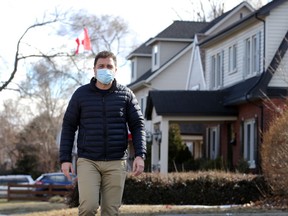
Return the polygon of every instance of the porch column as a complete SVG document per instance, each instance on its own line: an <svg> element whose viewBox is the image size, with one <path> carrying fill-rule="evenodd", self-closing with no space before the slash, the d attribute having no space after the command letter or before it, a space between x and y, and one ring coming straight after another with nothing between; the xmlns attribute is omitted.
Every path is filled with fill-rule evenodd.
<svg viewBox="0 0 288 216"><path fill-rule="evenodd" d="M151 166L152 172L159 172L159 148L160 150L159 145L159 144L157 141L156 143L154 139L153 140L151 148Z"/></svg>
<svg viewBox="0 0 288 216"><path fill-rule="evenodd" d="M160 126L160 129L162 133L162 137L160 147L160 173L167 174L168 172L168 146L169 128L169 123L167 120L163 119Z"/></svg>

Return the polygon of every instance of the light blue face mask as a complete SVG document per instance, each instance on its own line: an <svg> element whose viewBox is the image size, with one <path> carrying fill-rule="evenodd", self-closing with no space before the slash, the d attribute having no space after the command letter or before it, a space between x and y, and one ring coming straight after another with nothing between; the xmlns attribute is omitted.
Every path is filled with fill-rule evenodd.
<svg viewBox="0 0 288 216"><path fill-rule="evenodd" d="M114 72L111 70L104 68L102 69L97 69L96 78L97 80L103 84L107 84L106 85L111 83L114 79Z"/></svg>

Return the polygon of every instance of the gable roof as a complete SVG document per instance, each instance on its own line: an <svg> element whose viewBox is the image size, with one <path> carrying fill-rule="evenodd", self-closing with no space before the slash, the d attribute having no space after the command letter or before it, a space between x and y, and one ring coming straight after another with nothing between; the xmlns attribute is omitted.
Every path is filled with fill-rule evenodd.
<svg viewBox="0 0 288 216"><path fill-rule="evenodd" d="M251 12L255 11L254 9L248 2L244 1L243 1L236 6L230 10L217 17L210 22L203 30L204 33L209 35L211 32L212 31L216 29L214 28L219 28L223 23L224 22L236 14L239 9L245 7L251 11Z"/></svg>
<svg viewBox="0 0 288 216"><path fill-rule="evenodd" d="M135 81L130 83L130 84L127 85L127 87L132 88L133 85L133 88L136 88L141 86L141 84L145 83L146 80L153 74L152 69L150 69L146 72Z"/></svg>
<svg viewBox="0 0 288 216"><path fill-rule="evenodd" d="M251 90L250 94L250 98L257 98L255 99L262 97L264 92L265 94L269 91L268 86L268 85L274 74L277 70L282 60L287 53L288 47L288 29L283 39L275 53L273 58L270 64L265 72L261 74L261 76L258 82L255 84Z"/></svg>
<svg viewBox="0 0 288 216"><path fill-rule="evenodd" d="M127 60L128 58L128 60L133 58L134 57L138 56L145 57L145 56L147 57L151 57L152 53L152 47L150 46L146 46L147 41L151 40L150 39L148 40L144 43L142 44L130 53L126 58Z"/></svg>
<svg viewBox="0 0 288 216"><path fill-rule="evenodd" d="M151 120L153 108L154 106L158 115L189 116L230 116L237 115L237 112L233 106L242 103L246 102L249 100L256 100L262 98L263 94L278 96L288 96L288 90L286 89L279 90L275 93L274 89L268 89L268 84L277 68L279 67L280 63L288 49L288 29L286 34L278 48L267 70L259 76L256 76L225 89L216 91L172 91L150 91L148 96L147 105L145 116L147 120Z"/></svg>
<svg viewBox="0 0 288 216"><path fill-rule="evenodd" d="M180 58L182 57L182 53L188 52L186 51L192 48L192 44L189 43L189 44L182 49L178 52L173 55L172 57L162 64L161 65L158 69L153 71L153 73L151 68L147 71L140 77L136 80L127 85L129 87L134 89L135 88L141 86L141 84L146 83L146 84L150 82L156 76L160 73L165 70L165 68L172 64Z"/></svg>
<svg viewBox="0 0 288 216"><path fill-rule="evenodd" d="M156 109L157 115L184 116L233 116L237 115L237 111L233 107L223 106L223 97L222 92L218 91L200 91L178 90L168 90L164 91L149 91L147 102L147 106L145 112L145 118L150 121L152 117L153 106Z"/></svg>
<svg viewBox="0 0 288 216"><path fill-rule="evenodd" d="M172 41L178 39L183 39L191 41L194 37L195 34L199 32L205 27L206 27L208 23L206 22L184 21L174 21L173 23L153 38L150 38L130 53L126 58L126 59L130 59L135 56L151 56L152 52L152 47L148 45L157 39L158 40L167 40Z"/></svg>
<svg viewBox="0 0 288 216"><path fill-rule="evenodd" d="M157 41L183 41L192 42L195 34L198 33L202 33L202 29L204 29L208 24L208 22L185 21L174 21L173 23L153 38L152 38L145 44L148 46L156 42Z"/></svg>
<svg viewBox="0 0 288 216"><path fill-rule="evenodd" d="M287 95L287 89L278 88L278 94L272 88L268 89L268 85L274 74L277 70L288 49L288 29L282 41L275 53L273 58L270 64L267 68L267 70L262 73L258 76L253 77L223 90L224 94L224 105L233 105L237 104L242 103L248 100L254 100L261 99L265 95L282 96Z"/></svg>
<svg viewBox="0 0 288 216"><path fill-rule="evenodd" d="M262 7L243 18L229 26L225 28L219 32L206 37L206 38L199 43L200 46L204 45L208 43L213 42L214 39L219 37L224 34L228 33L228 32L236 30L240 28L242 24L243 24L249 20L254 19L259 20L259 17L269 15L270 11L276 7L287 1L288 0L274 0L270 2Z"/></svg>
<svg viewBox="0 0 288 216"><path fill-rule="evenodd" d="M148 45L153 42L161 40L170 41L172 42L176 40L177 41L182 40L192 42L195 34L202 31L201 30L209 23L205 22L185 21L174 21L173 23L153 38L151 38L137 48L125 58L130 59L134 58L132 57L141 56L147 56L151 57L152 53L152 46ZM127 85L129 87L139 84L140 86L142 82L143 81L147 79L154 74L152 73L151 69L146 72L143 75L133 82ZM180 51L174 55L168 62L180 53L182 52ZM187 46L182 49L182 50L186 50ZM165 65L163 65L157 70L159 70Z"/></svg>
<svg viewBox="0 0 288 216"><path fill-rule="evenodd" d="M287 0L273 0L271 1L267 4L262 7L257 11L254 13L259 13L257 14L264 16L262 15L267 15L269 14L271 10L280 5L283 3L287 2Z"/></svg>
<svg viewBox="0 0 288 216"><path fill-rule="evenodd" d="M174 21L173 23L157 35L156 34L155 38L188 38L192 39L194 37L195 33L202 33L202 31L200 31L210 23L206 22L188 21L187 21Z"/></svg>
<svg viewBox="0 0 288 216"><path fill-rule="evenodd" d="M263 72L257 76L251 78L243 81L232 86L222 90L223 92L223 105L234 105L246 102L249 100L252 101L260 99L265 95L282 96L287 95L287 91L282 89L278 88L278 92L271 88L269 90L268 85L273 76L273 75L278 68L282 59L287 52L288 46L288 30L283 38L281 43L276 51L272 60L266 71L265 72L263 68ZM271 10L288 0L274 0L267 4L250 15L224 30L218 34L211 37L208 37L200 42L200 45L204 44L211 41L225 32L237 27L246 21L257 16L261 16L268 15Z"/></svg>

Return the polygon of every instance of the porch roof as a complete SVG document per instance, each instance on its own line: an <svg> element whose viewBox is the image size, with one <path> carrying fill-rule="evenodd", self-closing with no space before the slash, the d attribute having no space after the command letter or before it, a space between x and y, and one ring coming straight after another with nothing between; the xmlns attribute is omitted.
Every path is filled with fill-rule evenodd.
<svg viewBox="0 0 288 216"><path fill-rule="evenodd" d="M235 108L223 105L223 93L219 91L198 91L176 90L167 90L163 91L150 91L148 96L146 109L145 116L147 120L151 120L153 107L154 107L158 115L169 116L169 115L174 116L233 116L237 115L237 111Z"/></svg>

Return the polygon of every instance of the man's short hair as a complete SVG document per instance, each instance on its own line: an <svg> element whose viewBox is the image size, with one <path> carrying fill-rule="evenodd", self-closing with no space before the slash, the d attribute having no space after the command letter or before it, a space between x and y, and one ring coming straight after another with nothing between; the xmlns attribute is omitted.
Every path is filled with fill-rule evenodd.
<svg viewBox="0 0 288 216"><path fill-rule="evenodd" d="M94 66L96 65L99 58L112 58L114 62L116 67L117 67L117 59L115 55L110 51L102 51L98 53L95 58L94 62Z"/></svg>

